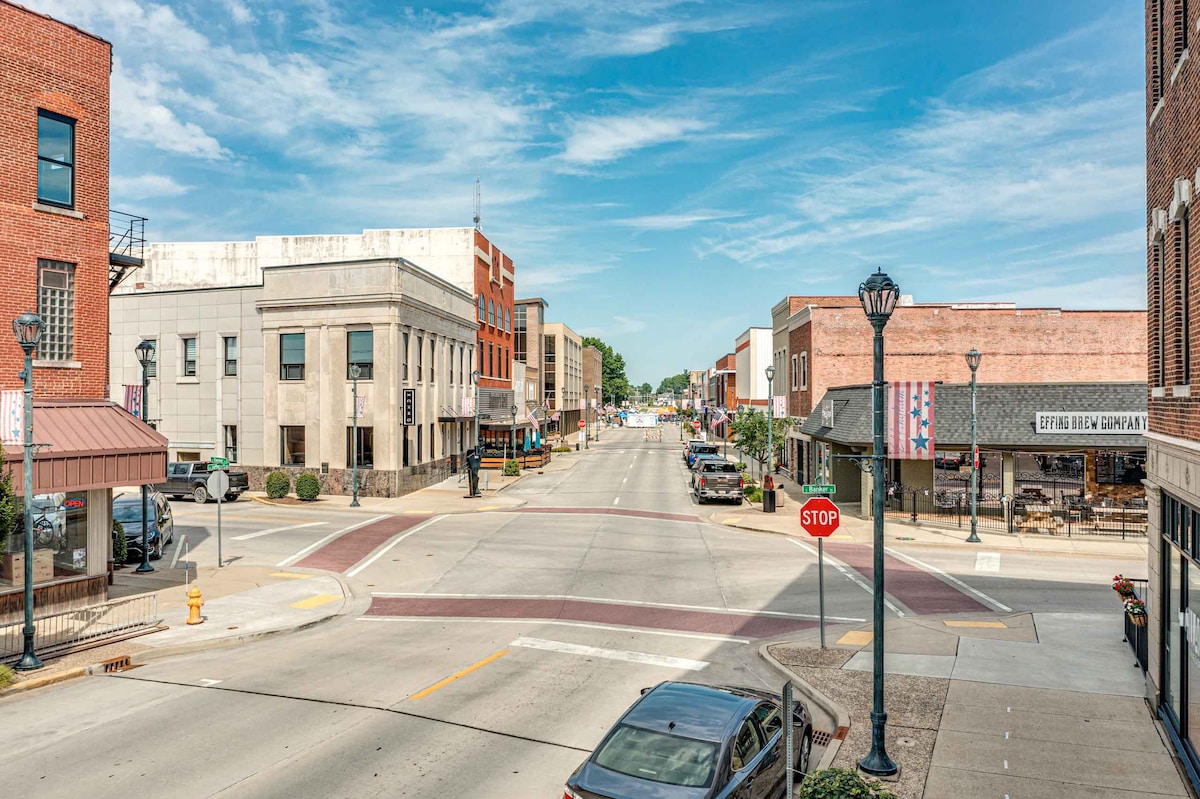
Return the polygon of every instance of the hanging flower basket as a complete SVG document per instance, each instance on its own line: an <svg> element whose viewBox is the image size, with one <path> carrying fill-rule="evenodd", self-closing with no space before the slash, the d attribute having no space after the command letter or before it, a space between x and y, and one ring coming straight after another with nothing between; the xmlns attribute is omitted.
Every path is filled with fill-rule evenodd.
<svg viewBox="0 0 1200 799"><path fill-rule="evenodd" d="M1112 586L1113 590L1117 592L1124 600L1134 595L1134 590L1132 581L1121 575L1116 575L1113 579Z"/></svg>
<svg viewBox="0 0 1200 799"><path fill-rule="evenodd" d="M1147 617L1145 604L1142 600L1135 598L1128 598L1124 604L1125 610L1130 619L1135 626L1145 627L1147 622Z"/></svg>

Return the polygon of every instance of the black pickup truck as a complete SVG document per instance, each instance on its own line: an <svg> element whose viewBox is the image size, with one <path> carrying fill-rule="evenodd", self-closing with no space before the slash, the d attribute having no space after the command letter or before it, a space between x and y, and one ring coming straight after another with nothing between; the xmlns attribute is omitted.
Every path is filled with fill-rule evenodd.
<svg viewBox="0 0 1200 799"><path fill-rule="evenodd" d="M191 495L197 504L203 504L211 499L206 483L211 473L208 463L202 462L168 462L166 482L153 485L154 489L175 499L181 499L185 495ZM225 470L229 480L229 488L223 497L224 501L236 501L241 493L248 489L248 475L244 472Z"/></svg>

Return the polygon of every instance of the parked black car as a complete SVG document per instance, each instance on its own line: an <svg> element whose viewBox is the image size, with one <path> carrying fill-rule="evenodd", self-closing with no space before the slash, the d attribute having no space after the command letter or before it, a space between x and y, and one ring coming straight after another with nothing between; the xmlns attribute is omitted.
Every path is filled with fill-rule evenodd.
<svg viewBox="0 0 1200 799"><path fill-rule="evenodd" d="M785 785L782 703L777 695L751 689L666 682L648 690L618 721L587 760L567 780L563 799L754 799L783 796ZM791 721L796 731L796 767L801 773L808 771L812 742L811 718L806 705L797 701Z"/></svg>
<svg viewBox="0 0 1200 799"><path fill-rule="evenodd" d="M146 544L150 551L150 559L158 559L162 557L164 547L174 541L173 513L166 496L155 490L149 494L147 501L147 528ZM141 559L143 554L142 543L142 502L140 493L122 493L115 496L113 502L113 519L121 523L125 532L128 559Z"/></svg>

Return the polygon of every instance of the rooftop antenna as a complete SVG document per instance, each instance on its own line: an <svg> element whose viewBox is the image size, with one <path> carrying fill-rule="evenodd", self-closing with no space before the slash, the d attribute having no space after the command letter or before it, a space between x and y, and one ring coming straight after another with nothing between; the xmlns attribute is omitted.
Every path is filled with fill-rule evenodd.
<svg viewBox="0 0 1200 799"><path fill-rule="evenodd" d="M481 230L481 188L479 175L477 170L477 175L474 188L474 210L473 219L474 225L477 230Z"/></svg>

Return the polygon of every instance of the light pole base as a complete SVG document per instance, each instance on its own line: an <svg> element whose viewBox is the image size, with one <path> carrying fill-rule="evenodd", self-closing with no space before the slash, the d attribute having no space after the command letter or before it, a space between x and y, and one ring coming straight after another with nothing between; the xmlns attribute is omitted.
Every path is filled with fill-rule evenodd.
<svg viewBox="0 0 1200 799"><path fill-rule="evenodd" d="M349 506L350 507L360 507L360 505L357 499L353 499Z"/></svg>
<svg viewBox="0 0 1200 799"><path fill-rule="evenodd" d="M976 531L972 530L969 536L965 541L967 543L982 543Z"/></svg>
<svg viewBox="0 0 1200 799"><path fill-rule="evenodd" d="M39 669L43 667L43 662L36 656L31 645L27 645L24 653L20 661L14 666L15 670L22 671L31 671Z"/></svg>
<svg viewBox="0 0 1200 799"><path fill-rule="evenodd" d="M142 574L151 573L155 571L155 569L147 563L141 563L134 571L135 573Z"/></svg>

